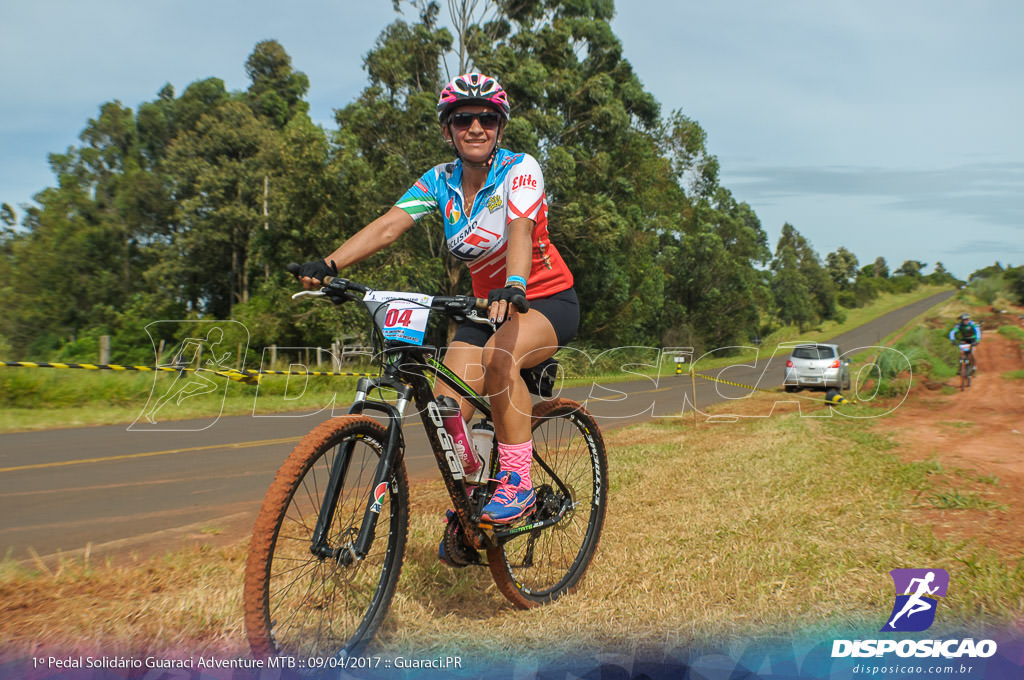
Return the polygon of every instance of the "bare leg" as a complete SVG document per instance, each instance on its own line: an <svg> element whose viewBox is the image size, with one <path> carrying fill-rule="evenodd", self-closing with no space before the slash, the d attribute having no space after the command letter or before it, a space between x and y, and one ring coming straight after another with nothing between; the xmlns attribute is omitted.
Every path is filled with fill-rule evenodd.
<svg viewBox="0 0 1024 680"><path fill-rule="evenodd" d="M545 316L534 310L523 314L517 314L503 324L489 341L483 351L484 377L484 391L490 398L498 441L509 444L523 443L531 439L532 398L519 372L524 368L531 367L552 356L558 350L557 337L551 324Z"/></svg>
<svg viewBox="0 0 1024 680"><path fill-rule="evenodd" d="M444 363L466 382L475 392L483 394L485 369L483 365L483 359L484 349L464 342L456 341L449 346L444 357ZM451 396L459 402L463 418L466 422L472 417L474 410L471 404L459 398L454 391L441 381L437 381L434 394Z"/></svg>

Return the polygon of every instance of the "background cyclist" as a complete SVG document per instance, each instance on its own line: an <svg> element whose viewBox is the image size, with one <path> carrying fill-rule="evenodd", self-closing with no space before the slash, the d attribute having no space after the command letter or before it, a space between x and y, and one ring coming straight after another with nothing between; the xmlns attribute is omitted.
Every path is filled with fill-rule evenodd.
<svg viewBox="0 0 1024 680"><path fill-rule="evenodd" d="M333 275L388 246L425 214L441 210L449 251L469 266L475 296L489 298L489 318L498 325L496 332L481 324L465 323L459 326L443 360L475 390L490 397L500 460L499 486L484 510L483 519L506 523L527 513L536 502L529 471L532 460L531 397L519 371L539 364L576 335L580 313L571 273L548 236L548 209L541 169L533 156L498 148L511 109L505 91L495 79L478 72L455 77L442 91L436 108L442 133L457 159L437 165L424 173L391 209L355 234L324 259L303 264L296 275L307 289L318 286L325 275ZM472 416L472 406L460 402L464 421ZM438 381L438 394L454 395Z"/></svg>
<svg viewBox="0 0 1024 680"><path fill-rule="evenodd" d="M972 373L976 372L976 358L973 347L979 343L981 338L981 330L979 325L971 320L969 313L963 313L960 317L959 323L954 326L949 333L949 338L952 343L956 345L963 343L969 343L971 346L970 358L971 356L971 369Z"/></svg>

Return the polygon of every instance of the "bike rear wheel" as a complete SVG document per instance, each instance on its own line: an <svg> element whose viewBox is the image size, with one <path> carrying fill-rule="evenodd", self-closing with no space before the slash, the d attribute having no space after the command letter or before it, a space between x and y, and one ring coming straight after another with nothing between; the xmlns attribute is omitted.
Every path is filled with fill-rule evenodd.
<svg viewBox="0 0 1024 680"><path fill-rule="evenodd" d="M498 588L512 603L521 608L530 608L553 601L578 587L592 560L602 529L607 503L607 460L603 438L592 416L578 403L564 398L538 403L533 409L533 436L534 460L531 469L531 477L537 497L536 511L523 522L524 527L556 514L566 498L564 487L568 490L569 510L559 522L547 528L523 532L500 546L487 551L490 570Z"/></svg>
<svg viewBox="0 0 1024 680"><path fill-rule="evenodd" d="M385 429L372 419L360 416L349 416L327 420L304 437L279 470L266 495L255 525L245 571L244 602L246 633L256 658L280 655L302 658L356 653L370 641L386 615L398 581L408 530L408 483L404 464L399 456L385 489L376 489L381 504L374 541L365 559L349 560L344 549L356 540L373 487L374 474L385 445ZM349 455L326 541L333 555L316 554L311 550L315 526L334 465L342 465L343 451Z"/></svg>

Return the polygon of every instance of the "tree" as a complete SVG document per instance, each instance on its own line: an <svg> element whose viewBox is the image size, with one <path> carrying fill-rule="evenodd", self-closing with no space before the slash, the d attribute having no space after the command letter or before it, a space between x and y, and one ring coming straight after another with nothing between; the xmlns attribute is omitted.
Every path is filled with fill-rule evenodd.
<svg viewBox="0 0 1024 680"><path fill-rule="evenodd" d="M670 251L684 256L702 251L696 234L713 228L716 218L699 228L692 202L713 196L718 184L702 185L702 195L687 196L681 182L686 176L714 175L703 170L716 164L704 148L703 130L680 114L662 121L657 101L645 90L622 53L621 45L608 24L615 11L612 2L532 2L501 3L505 18L483 27L488 38L471 44L472 63L484 71L499 75L513 103L513 116L505 135L508 147L533 153L545 169L552 237L574 272L577 290L585 301L580 339L609 346L660 341L672 316L666 314L672 294L667 294L666 258L659 254L667 237L678 245ZM722 318L718 323L728 327L733 319ZM683 244L687 230L696 236Z"/></svg>
<svg viewBox="0 0 1024 680"><path fill-rule="evenodd" d="M671 278L666 289L667 298L675 302L666 304L666 315L674 327L684 327L689 331L684 337L664 339L671 344L692 343L702 347L725 347L744 343L757 334L759 319L758 309L767 306L770 293L760 272L751 266L751 262L766 262L770 256L759 220L747 204L736 202L728 190L719 187L715 201L700 202L695 209L695 227L681 234L666 233L662 235L662 255L658 261Z"/></svg>
<svg viewBox="0 0 1024 680"><path fill-rule="evenodd" d="M830 252L826 257L826 271L838 290L849 290L853 285L857 277L859 264L856 256L844 247L840 247L834 252Z"/></svg>
<svg viewBox="0 0 1024 680"><path fill-rule="evenodd" d="M873 264L868 266L870 267L868 275L877 278L889 278L889 269L884 257L879 256L875 260Z"/></svg>
<svg viewBox="0 0 1024 680"><path fill-rule="evenodd" d="M778 318L785 324L796 325L802 330L809 326L816 318L810 292L800 271L797 255L793 243L781 243L777 250L772 266L775 276L772 281L771 288L776 305Z"/></svg>
<svg viewBox="0 0 1024 680"><path fill-rule="evenodd" d="M834 282L821 265L819 257L810 244L791 224L784 223L772 267L776 273L784 272L787 280L781 287L790 298L798 288L791 279L798 275L803 288L810 297L810 302L813 315L816 320L820 320L836 318L838 313ZM791 256L796 269L796 274L788 270L791 264L785 258ZM783 302L777 298L776 302L782 310ZM792 299L787 305L794 305Z"/></svg>
<svg viewBox="0 0 1024 680"><path fill-rule="evenodd" d="M922 269L927 266L927 263L913 260L907 260L893 273L897 276L920 277Z"/></svg>
<svg viewBox="0 0 1024 680"><path fill-rule="evenodd" d="M279 139L267 122L255 116L244 103L228 101L202 117L195 128L178 136L168 151L167 168L175 178L175 196L178 206L175 218L177 232L175 242L180 254L174 262L165 263L165 271L170 271L183 286L182 293L191 307L224 318L229 316L233 304L248 301L250 277L253 273L253 238L264 222L260 209L263 201L264 178L271 176L280 154Z"/></svg>
<svg viewBox="0 0 1024 680"><path fill-rule="evenodd" d="M331 161L331 172L340 178L335 208L341 228L330 234L330 248L390 208L423 172L451 156L441 136L436 116L437 93L441 87L440 57L451 47L451 33L437 26L437 6L432 2L421 12L419 24L410 25L400 19L388 26L364 61L371 81L358 99L335 113L339 128ZM439 218L435 215L420 220L395 245L359 266L355 271L374 272L374 279L381 286L410 286L445 293L465 292L465 268L448 254Z"/></svg>
<svg viewBox="0 0 1024 680"><path fill-rule="evenodd" d="M80 135L81 145L50 156L50 164L58 178L58 186L42 190L35 198L39 206L27 209L23 222L24 231L11 242L11 283L7 291L8 334L16 350L23 351L32 345L52 347L80 333L85 328L112 318L111 312L145 287L144 273L154 261L147 234L159 217L156 209L164 200L163 188L150 176L151 164L142 151L133 112L116 101L103 104ZM37 272L52 270L55 263L60 263L63 273L39 287Z"/></svg>
<svg viewBox="0 0 1024 680"><path fill-rule="evenodd" d="M935 265L932 273L923 277L926 282L933 285L945 285L957 283L956 277L946 269L942 262L938 261Z"/></svg>
<svg viewBox="0 0 1024 680"><path fill-rule="evenodd" d="M369 82L359 97L336 112L337 129L326 132L310 121L304 99L310 83L276 40L259 41L244 64L251 83L245 92L228 92L220 77L191 82L178 97L169 83L134 112L116 101L104 104L82 133L82 145L50 157L58 184L37 194L38 207L26 208L21 231L2 231L1 335L20 351L44 354L73 338L173 314L242 318L264 342L329 343L347 309L294 310L284 302L294 285L283 265L321 255L382 213L429 167L453 158L437 131L436 93L451 76L447 63L496 74L509 91L514 114L504 133L504 146L535 155L544 167L552 238L573 269L584 315L578 342L602 346L664 343L732 345L756 333L774 295L785 318L801 324L834 314L834 279L806 241L790 225L769 272L760 267L772 257L755 211L719 184L719 167L700 125L678 110L665 115L631 68L609 23L615 11L611 0L449 0L456 36L440 26L438 2L413 0L416 19L388 24L364 62ZM468 271L448 254L438 216L419 220L397 244L347 272L379 286L453 293L468 290ZM56 260L75 264L71 271L41 292L34 278ZM12 210L0 210L8 227L17 219ZM798 306L800 299L811 304L811 317Z"/></svg>
<svg viewBox="0 0 1024 680"><path fill-rule="evenodd" d="M1018 304L1024 304L1024 266L1012 267L1008 266L1004 274L1004 280L1011 294L1016 297Z"/></svg>
<svg viewBox="0 0 1024 680"><path fill-rule="evenodd" d="M309 79L304 73L292 70L291 59L282 46L274 39L258 42L246 63L246 72L251 81L248 93L252 108L256 114L269 120L274 127L282 128L298 114L307 114L309 105L303 98L307 93L309 86Z"/></svg>

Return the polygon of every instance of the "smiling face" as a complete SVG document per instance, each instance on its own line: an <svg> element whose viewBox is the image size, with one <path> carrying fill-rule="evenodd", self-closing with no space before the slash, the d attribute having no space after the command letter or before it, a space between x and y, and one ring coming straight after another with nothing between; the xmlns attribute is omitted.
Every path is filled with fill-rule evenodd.
<svg viewBox="0 0 1024 680"><path fill-rule="evenodd" d="M465 162L472 164L482 164L488 161L501 135L502 127L501 115L492 108L485 105L473 104L458 107L450 112L443 127L445 138L454 144L459 155Z"/></svg>

